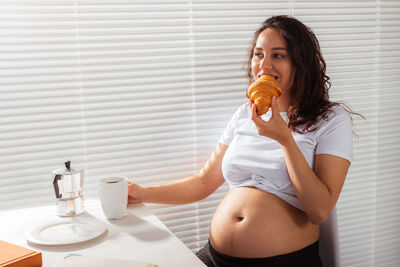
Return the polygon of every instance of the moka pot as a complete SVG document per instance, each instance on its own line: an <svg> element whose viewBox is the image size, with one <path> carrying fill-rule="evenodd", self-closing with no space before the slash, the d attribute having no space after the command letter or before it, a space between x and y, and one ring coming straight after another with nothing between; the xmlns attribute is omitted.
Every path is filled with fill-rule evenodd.
<svg viewBox="0 0 400 267"><path fill-rule="evenodd" d="M84 206L84 201L83 197L82 192L84 181L84 174L83 170L79 169L75 169L71 168L71 162L66 160L65 165L65 169L58 169L53 171L52 176L53 180L53 184L57 201L57 215L62 216L72 216L80 214L85 211Z"/></svg>

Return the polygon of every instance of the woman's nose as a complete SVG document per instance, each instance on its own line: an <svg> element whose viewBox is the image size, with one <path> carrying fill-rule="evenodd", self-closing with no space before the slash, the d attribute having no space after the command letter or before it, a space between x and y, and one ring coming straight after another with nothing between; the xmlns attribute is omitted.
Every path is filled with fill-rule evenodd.
<svg viewBox="0 0 400 267"><path fill-rule="evenodd" d="M264 57L262 61L260 63L260 69L265 70L271 69L272 68L272 64L270 58L268 57Z"/></svg>

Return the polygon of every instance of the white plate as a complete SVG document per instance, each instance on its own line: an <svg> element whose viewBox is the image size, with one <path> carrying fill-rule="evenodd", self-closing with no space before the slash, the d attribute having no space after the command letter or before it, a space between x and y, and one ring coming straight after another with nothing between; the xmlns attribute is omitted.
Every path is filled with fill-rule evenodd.
<svg viewBox="0 0 400 267"><path fill-rule="evenodd" d="M41 245L65 245L78 243L90 240L95 238L101 235L106 231L106 227L97 221L90 219L85 220L69 219L60 219L54 221L48 222L38 226L32 228L26 232L25 237L30 242Z"/></svg>

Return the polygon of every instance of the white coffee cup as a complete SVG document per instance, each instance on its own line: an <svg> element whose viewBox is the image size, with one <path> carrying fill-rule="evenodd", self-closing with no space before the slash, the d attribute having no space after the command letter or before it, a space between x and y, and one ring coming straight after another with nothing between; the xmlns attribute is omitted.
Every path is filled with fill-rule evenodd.
<svg viewBox="0 0 400 267"><path fill-rule="evenodd" d="M99 189L99 196L103 211L107 219L119 219L123 217L126 213L127 204L128 196L128 178L121 176L117 176L115 177L111 177L103 178L98 181Z"/></svg>

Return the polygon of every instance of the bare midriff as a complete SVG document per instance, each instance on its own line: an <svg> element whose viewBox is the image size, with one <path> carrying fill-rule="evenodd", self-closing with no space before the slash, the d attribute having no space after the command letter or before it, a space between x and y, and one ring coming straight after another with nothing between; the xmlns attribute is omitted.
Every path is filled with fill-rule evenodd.
<svg viewBox="0 0 400 267"><path fill-rule="evenodd" d="M238 187L230 190L220 204L215 213L211 224L210 235L210 241L213 247L221 253L231 256L247 258L261 258L284 254L299 250L317 241L319 234L319 227L311 222L304 212L292 206L275 195L252 187Z"/></svg>

